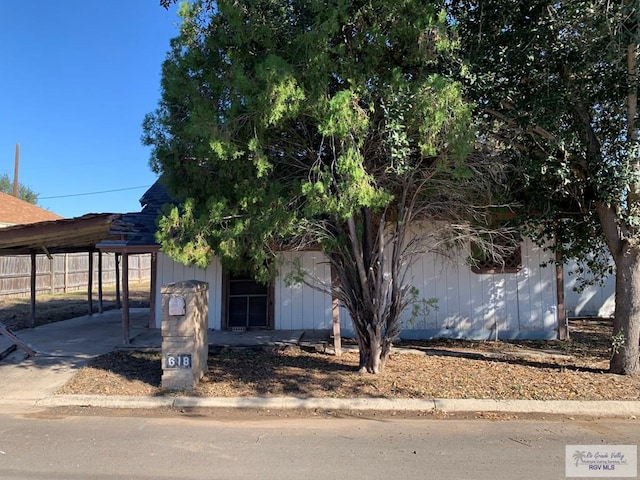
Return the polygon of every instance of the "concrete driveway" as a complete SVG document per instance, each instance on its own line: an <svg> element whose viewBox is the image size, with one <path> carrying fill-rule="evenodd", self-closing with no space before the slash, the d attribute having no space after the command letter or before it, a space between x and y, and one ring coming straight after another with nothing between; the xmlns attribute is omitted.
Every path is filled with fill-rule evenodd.
<svg viewBox="0 0 640 480"><path fill-rule="evenodd" d="M93 357L124 347L122 339L121 310L113 310L98 314L86 316L13 332L39 354L31 358L19 349L0 360L0 404L34 405L38 401L50 397ZM282 344L298 344L305 331L252 331L239 333L226 331L210 331L208 333L209 344L219 346L248 346ZM162 340L160 329L148 329L149 309L130 309L130 326L131 348L160 348ZM7 339L0 335L0 357L13 344Z"/></svg>
<svg viewBox="0 0 640 480"><path fill-rule="evenodd" d="M38 353L35 357L28 357L22 350L18 349L0 361L0 403L32 404L36 401L49 396L70 379L74 373L96 355L103 354L123 346L122 337L121 311L114 310L98 314L81 317L14 332ZM148 309L132 309L130 315L132 346L153 346L159 337L159 330L148 330ZM4 352L11 346L11 342L0 335L0 353Z"/></svg>

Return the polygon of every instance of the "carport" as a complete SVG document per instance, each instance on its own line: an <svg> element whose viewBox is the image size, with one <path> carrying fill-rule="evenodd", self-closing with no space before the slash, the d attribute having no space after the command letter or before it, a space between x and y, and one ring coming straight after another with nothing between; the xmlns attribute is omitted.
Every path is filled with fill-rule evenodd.
<svg viewBox="0 0 640 480"><path fill-rule="evenodd" d="M122 331L124 344L130 343L128 269L128 256L133 253L151 253L151 285L149 327L154 328L155 308L156 260L159 246L152 241L145 245L141 244L141 240L147 241L148 235L140 236L134 220L147 217L142 212L129 214L88 214L80 217L13 226L0 229L0 255L31 255L30 285L31 325L35 327L36 301L36 254L46 254L50 259L52 254L86 252L89 256L89 270L87 292L88 314L93 315L93 254L98 251L98 311L102 314L102 252L113 252L122 259ZM116 260L116 297L120 298L118 263ZM155 215L151 221L155 225ZM148 222L142 222L145 228Z"/></svg>

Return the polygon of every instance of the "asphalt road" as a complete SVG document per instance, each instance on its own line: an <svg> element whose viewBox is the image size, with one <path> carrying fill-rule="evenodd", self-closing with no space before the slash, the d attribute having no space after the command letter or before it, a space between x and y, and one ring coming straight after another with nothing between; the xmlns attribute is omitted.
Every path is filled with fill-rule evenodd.
<svg viewBox="0 0 640 480"><path fill-rule="evenodd" d="M6 480L67 480L270 479L447 479L565 479L565 445L640 444L640 420L604 419L538 419L517 420L407 418L367 415L354 416L322 413L300 416L293 414L261 415L241 411L225 415L204 411L175 412L169 411L122 412L52 410L32 414L0 413L0 478Z"/></svg>

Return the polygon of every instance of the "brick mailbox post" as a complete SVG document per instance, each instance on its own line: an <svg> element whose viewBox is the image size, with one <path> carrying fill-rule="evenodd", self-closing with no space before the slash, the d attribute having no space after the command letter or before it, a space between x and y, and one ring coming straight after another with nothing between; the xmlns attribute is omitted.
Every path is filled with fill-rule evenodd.
<svg viewBox="0 0 640 480"><path fill-rule="evenodd" d="M208 348L208 283L192 280L169 284L161 287L162 301L162 323L161 327L162 337L162 388L170 390L192 390L207 370Z"/></svg>

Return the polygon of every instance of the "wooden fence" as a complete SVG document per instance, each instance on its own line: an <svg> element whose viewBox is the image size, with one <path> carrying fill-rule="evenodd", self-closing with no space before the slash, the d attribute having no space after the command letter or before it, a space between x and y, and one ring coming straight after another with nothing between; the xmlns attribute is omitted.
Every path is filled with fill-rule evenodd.
<svg viewBox="0 0 640 480"><path fill-rule="evenodd" d="M36 292L52 294L80 290L86 290L88 283L89 253L53 254L51 259L44 255L36 255ZM0 297L11 296L21 296L30 294L31 264L31 256L0 256ZM149 254L129 255L129 279L130 283L150 281L151 263L151 258ZM102 279L103 285L115 284L116 264L116 256L112 253L102 253ZM98 285L98 252L93 252L93 284ZM118 272L122 275L121 267Z"/></svg>

